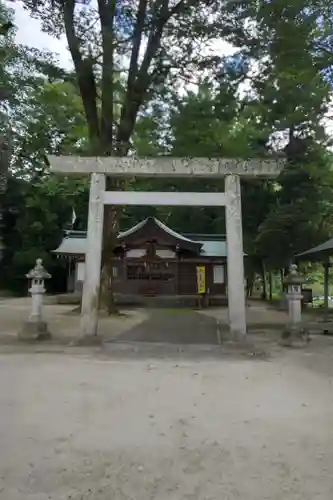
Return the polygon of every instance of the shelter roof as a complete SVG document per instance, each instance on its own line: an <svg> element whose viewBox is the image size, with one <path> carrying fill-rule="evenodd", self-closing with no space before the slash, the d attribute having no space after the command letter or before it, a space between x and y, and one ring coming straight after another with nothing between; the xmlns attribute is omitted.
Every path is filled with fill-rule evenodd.
<svg viewBox="0 0 333 500"><path fill-rule="evenodd" d="M332 238L327 241L317 246L303 252L297 255L296 257L302 260L307 260L305 259L313 260L317 259L319 261L329 257L331 255L333 255L333 238Z"/></svg>

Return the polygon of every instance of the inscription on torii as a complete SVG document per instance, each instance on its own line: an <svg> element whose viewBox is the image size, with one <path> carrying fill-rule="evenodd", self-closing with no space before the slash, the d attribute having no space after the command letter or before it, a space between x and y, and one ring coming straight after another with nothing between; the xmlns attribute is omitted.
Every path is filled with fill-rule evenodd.
<svg viewBox="0 0 333 500"><path fill-rule="evenodd" d="M188 177L219 178L232 174L247 177L276 178L284 167L284 160L280 158L274 159L250 159L246 160L240 159L200 158L199 157L187 158L174 158L167 156L163 156L155 158L122 157L88 157L66 156L49 156L49 160L51 165L51 171L61 172L65 174L80 174L99 173L117 177Z"/></svg>

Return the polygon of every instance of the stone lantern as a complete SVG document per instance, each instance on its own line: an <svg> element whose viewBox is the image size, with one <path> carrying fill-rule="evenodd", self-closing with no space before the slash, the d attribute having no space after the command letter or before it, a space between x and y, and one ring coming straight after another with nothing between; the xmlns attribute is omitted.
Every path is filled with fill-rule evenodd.
<svg viewBox="0 0 333 500"><path fill-rule="evenodd" d="M47 324L43 317L42 311L43 307L43 296L45 292L44 280L52 277L45 269L42 264L42 259L37 259L35 267L25 276L31 281L31 286L29 289L32 299L32 304L29 319L23 324L23 328L19 334L19 338L23 340L42 340L51 338L51 335L48 330Z"/></svg>
<svg viewBox="0 0 333 500"><path fill-rule="evenodd" d="M288 302L288 307L289 319L286 330L284 332L282 337L286 344L291 343L293 337L301 337L305 332L304 327L302 324L302 284L306 283L307 280L298 273L297 265L293 264L289 268L289 273L284 280L284 284L287 285L287 291L286 298Z"/></svg>

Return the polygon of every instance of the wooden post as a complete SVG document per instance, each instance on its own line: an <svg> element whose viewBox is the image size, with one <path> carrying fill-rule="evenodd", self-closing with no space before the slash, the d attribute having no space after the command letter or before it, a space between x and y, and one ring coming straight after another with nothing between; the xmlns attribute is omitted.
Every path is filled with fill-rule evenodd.
<svg viewBox="0 0 333 500"><path fill-rule="evenodd" d="M100 281L102 246L104 208L103 198L105 189L105 174L92 173L91 177L88 219L86 262L85 267L85 277L83 286L81 320L81 332L86 336L97 335Z"/></svg>
<svg viewBox="0 0 333 500"><path fill-rule="evenodd" d="M324 271L324 321L326 322L328 321L329 313L329 304L328 300L329 292L329 271L330 265L329 261L323 263Z"/></svg>
<svg viewBox="0 0 333 500"><path fill-rule="evenodd" d="M228 283L228 308L230 328L231 333L237 338L243 338L246 334L246 310L245 301L244 278L243 238L242 233L241 193L240 188L240 177L237 175L227 175L225 181L225 190L227 198L226 211L227 261Z"/></svg>

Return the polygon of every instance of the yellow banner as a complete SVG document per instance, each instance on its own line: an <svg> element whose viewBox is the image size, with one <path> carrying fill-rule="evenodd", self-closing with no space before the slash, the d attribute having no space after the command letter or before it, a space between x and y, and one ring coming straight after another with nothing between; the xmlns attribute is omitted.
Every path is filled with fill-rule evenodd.
<svg viewBox="0 0 333 500"><path fill-rule="evenodd" d="M198 294L202 294L206 293L206 279L205 266L198 266L196 267L197 275L197 292Z"/></svg>

